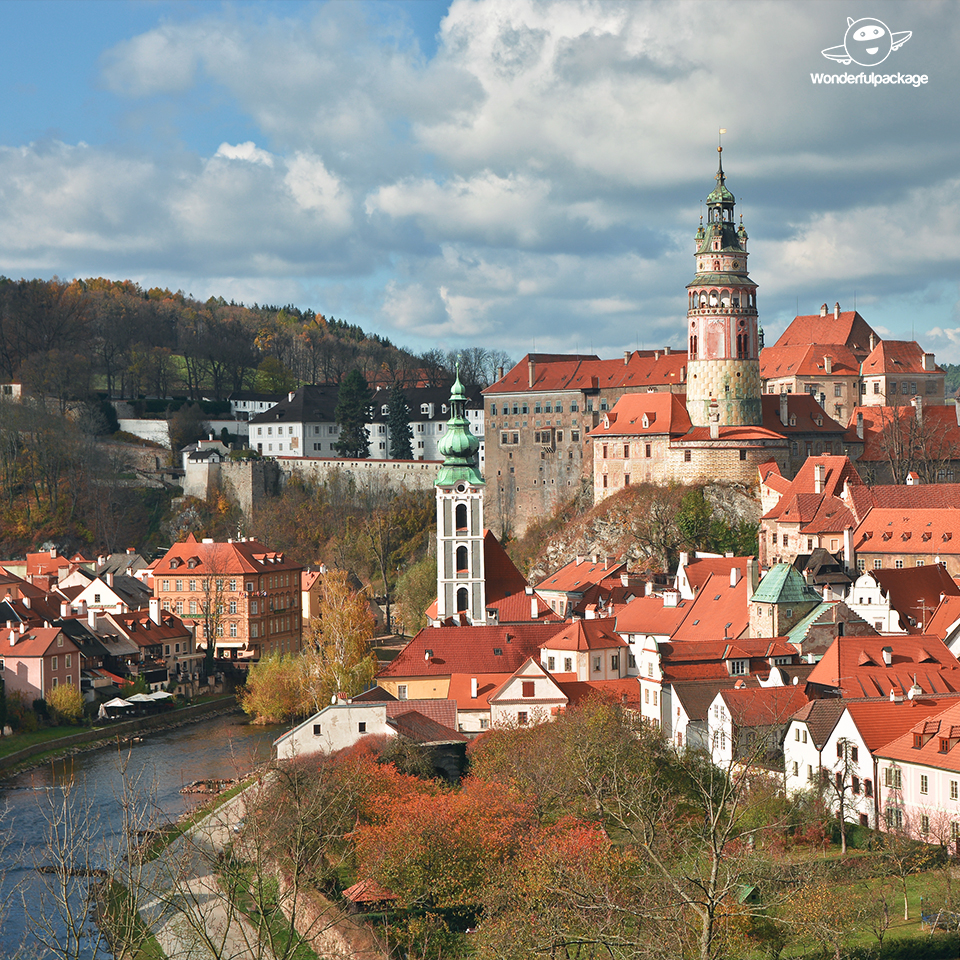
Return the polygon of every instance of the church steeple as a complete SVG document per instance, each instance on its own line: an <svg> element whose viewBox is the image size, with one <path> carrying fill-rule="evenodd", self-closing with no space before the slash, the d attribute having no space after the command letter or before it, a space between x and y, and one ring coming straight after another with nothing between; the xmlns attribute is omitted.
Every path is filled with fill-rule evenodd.
<svg viewBox="0 0 960 960"><path fill-rule="evenodd" d="M756 284L750 279L747 269L747 234L742 224L735 224L735 197L727 187L722 162L722 147L718 147L719 160L715 187L707 197L707 224L701 223L695 235L696 278L688 285L688 347L687 408L694 426L706 426L719 417L719 425L760 425L762 421Z"/></svg>
<svg viewBox="0 0 960 960"><path fill-rule="evenodd" d="M471 432L466 413L467 396L459 377L459 364L450 397L451 411L445 434L438 444L438 449L444 460L435 482L437 506L437 571L438 619L442 621L452 616L462 616L472 625L486 624L485 593L483 499L485 482L476 465L480 442Z"/></svg>

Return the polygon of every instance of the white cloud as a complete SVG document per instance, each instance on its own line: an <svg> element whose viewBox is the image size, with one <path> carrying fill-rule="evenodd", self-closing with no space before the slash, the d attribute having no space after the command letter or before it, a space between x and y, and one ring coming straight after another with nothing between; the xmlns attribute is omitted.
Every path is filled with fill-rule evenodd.
<svg viewBox="0 0 960 960"><path fill-rule="evenodd" d="M234 145L225 142L221 144L216 152L215 157L248 161L254 163L259 163L272 168L274 164L274 157L266 151L258 148L252 140Z"/></svg>

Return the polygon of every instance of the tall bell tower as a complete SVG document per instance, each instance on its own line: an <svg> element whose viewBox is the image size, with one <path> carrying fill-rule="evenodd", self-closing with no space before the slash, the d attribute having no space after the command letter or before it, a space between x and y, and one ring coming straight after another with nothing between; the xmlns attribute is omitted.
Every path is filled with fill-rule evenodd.
<svg viewBox="0 0 960 960"><path fill-rule="evenodd" d="M688 344L687 409L694 426L709 426L713 421L722 426L745 425L760 426L762 420L758 317L756 303L756 284L750 279L747 269L747 234L741 221L739 228L734 221L735 198L725 184L721 145L716 187L707 198L707 225L701 223L696 235L696 276L688 286Z"/></svg>
<svg viewBox="0 0 960 960"><path fill-rule="evenodd" d="M438 617L440 621L452 616L464 616L471 625L486 625L484 550L483 497L485 482L477 467L477 458L480 442L471 432L465 412L467 397L459 376L459 365L450 397L451 412L445 434L438 444L438 451L445 458L435 481L437 510L437 567Z"/></svg>

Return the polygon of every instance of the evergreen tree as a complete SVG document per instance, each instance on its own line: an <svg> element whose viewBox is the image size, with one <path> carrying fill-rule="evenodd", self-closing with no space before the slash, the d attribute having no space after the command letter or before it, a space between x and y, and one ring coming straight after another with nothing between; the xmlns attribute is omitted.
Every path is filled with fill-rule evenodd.
<svg viewBox="0 0 960 960"><path fill-rule="evenodd" d="M390 455L392 459L406 460L413 459L412 446L412 432L410 424L410 418L411 412L405 396L398 385L394 385L388 401L388 430L390 441Z"/></svg>
<svg viewBox="0 0 960 960"><path fill-rule="evenodd" d="M341 384L334 416L340 427L340 437L334 446L341 456L355 458L367 458L369 454L369 432L366 425L370 418L370 410L373 398L367 382L359 370L353 369Z"/></svg>

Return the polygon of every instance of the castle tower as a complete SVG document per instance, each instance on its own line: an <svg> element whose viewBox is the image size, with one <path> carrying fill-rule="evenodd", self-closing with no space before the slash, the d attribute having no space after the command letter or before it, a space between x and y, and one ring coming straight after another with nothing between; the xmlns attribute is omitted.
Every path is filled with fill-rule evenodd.
<svg viewBox="0 0 960 960"><path fill-rule="evenodd" d="M477 458L480 442L471 432L465 412L467 398L460 380L459 369L450 396L451 412L445 435L438 444L438 450L445 459L435 482L437 507L437 572L438 620L463 613L472 625L486 625L485 595L483 497L485 482L477 469Z"/></svg>
<svg viewBox="0 0 960 960"><path fill-rule="evenodd" d="M716 187L707 198L707 225L701 223L696 235L696 276L688 286L688 344L687 409L694 426L760 425L762 421L759 352L760 348L756 302L756 285L749 277L747 269L747 235L741 221L738 229L734 222L735 198L725 185L725 177L722 167L722 147L717 148L721 154Z"/></svg>

